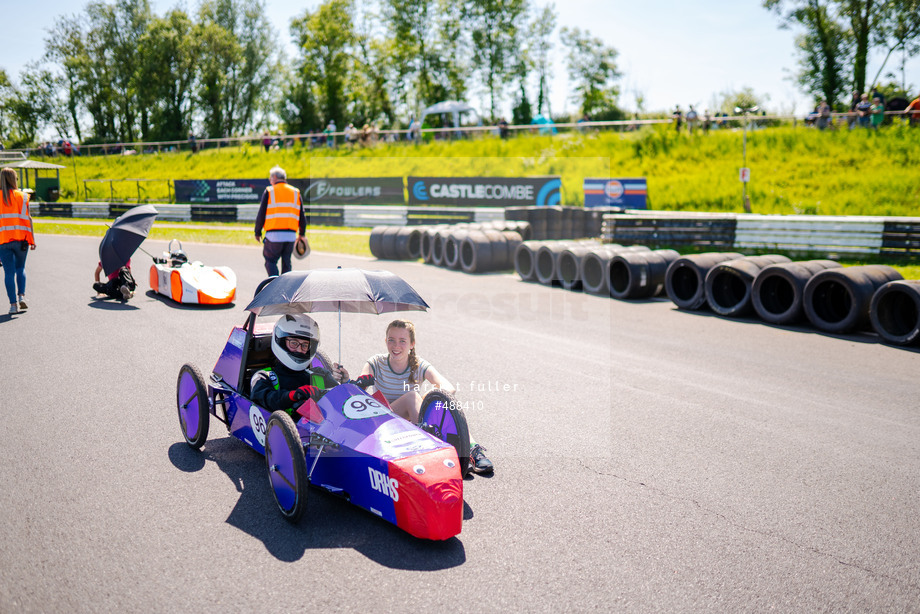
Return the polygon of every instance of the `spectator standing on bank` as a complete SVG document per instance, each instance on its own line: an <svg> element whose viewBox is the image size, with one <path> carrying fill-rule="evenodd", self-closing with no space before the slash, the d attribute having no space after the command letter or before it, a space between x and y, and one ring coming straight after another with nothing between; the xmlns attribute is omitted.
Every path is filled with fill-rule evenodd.
<svg viewBox="0 0 920 614"><path fill-rule="evenodd" d="M681 109L679 105L677 105L673 114L673 117L675 121L675 127L678 134L680 133L683 120L683 115Z"/></svg>
<svg viewBox="0 0 920 614"><path fill-rule="evenodd" d="M856 124L858 115L857 110L857 106L859 105L861 98L860 92L854 91L852 95L849 109L850 113L847 118L848 124L849 129L852 129Z"/></svg>
<svg viewBox="0 0 920 614"><path fill-rule="evenodd" d="M883 106L886 104L886 98L880 89L880 84L876 84L873 88L871 94L872 99L878 98Z"/></svg>
<svg viewBox="0 0 920 614"><path fill-rule="evenodd" d="M355 127L353 123L349 123L347 127L345 128L344 133L346 144L352 147L356 146L359 136L359 131Z"/></svg>
<svg viewBox="0 0 920 614"><path fill-rule="evenodd" d="M508 127L508 124L504 117L501 117L498 123L499 135L501 139L506 139L509 137L510 131Z"/></svg>
<svg viewBox="0 0 920 614"><path fill-rule="evenodd" d="M856 107L857 119L859 126L865 128L869 128L871 124L871 120L870 116L872 103L869 100L867 94L862 94L859 102Z"/></svg>
<svg viewBox="0 0 920 614"><path fill-rule="evenodd" d="M692 134L696 124L698 120L698 115L693 106L694 105L690 105L686 116L688 131L689 134Z"/></svg>
<svg viewBox="0 0 920 614"><path fill-rule="evenodd" d="M420 124L413 114L410 118L410 122L407 129L407 134L406 136L407 140L414 141L419 139L420 135Z"/></svg>
<svg viewBox="0 0 920 614"><path fill-rule="evenodd" d="M710 112L707 108L704 111L702 126L704 134L708 134L710 129L710 125L712 120Z"/></svg>
<svg viewBox="0 0 920 614"><path fill-rule="evenodd" d="M831 110L826 100L822 100L818 106L817 111L818 118L817 116L816 124L819 129L823 130L828 127L831 117Z"/></svg>
<svg viewBox="0 0 920 614"><path fill-rule="evenodd" d="M326 143L329 148L335 148L335 136L336 126L334 120L330 120L326 128L323 132L326 136Z"/></svg>
<svg viewBox="0 0 920 614"><path fill-rule="evenodd" d="M877 97L875 97L870 108L871 124L872 128L876 130L883 123L885 107L881 99Z"/></svg>
<svg viewBox="0 0 920 614"><path fill-rule="evenodd" d="M10 304L9 315L18 314L28 308L25 296L26 279L25 264L28 251L35 249L33 226L29 210L29 195L18 189L18 176L13 168L3 168L0 172L0 263L3 269L5 286Z"/></svg>
<svg viewBox="0 0 920 614"><path fill-rule="evenodd" d="M271 168L269 179L270 185L263 193L255 223L255 240L263 242L263 255L267 274L271 276L279 275L278 262L280 258L282 274L292 270L291 258L296 240L305 236L306 223L300 190L286 182L286 171L278 166ZM264 242L261 234L265 230Z"/></svg>

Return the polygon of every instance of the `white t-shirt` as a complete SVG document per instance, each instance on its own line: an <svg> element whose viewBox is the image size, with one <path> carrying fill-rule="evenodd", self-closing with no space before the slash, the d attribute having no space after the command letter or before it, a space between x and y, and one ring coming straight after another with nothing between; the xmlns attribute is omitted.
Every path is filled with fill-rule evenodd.
<svg viewBox="0 0 920 614"><path fill-rule="evenodd" d="M407 392L417 390L416 386L420 387L425 380L425 374L430 366L429 362L422 358L418 358L419 363L414 378L414 385L408 383L410 372L408 365L404 371L397 373L392 370L389 364L387 352L373 356L367 361L370 366L375 379L374 387L383 393L388 402L393 402Z"/></svg>

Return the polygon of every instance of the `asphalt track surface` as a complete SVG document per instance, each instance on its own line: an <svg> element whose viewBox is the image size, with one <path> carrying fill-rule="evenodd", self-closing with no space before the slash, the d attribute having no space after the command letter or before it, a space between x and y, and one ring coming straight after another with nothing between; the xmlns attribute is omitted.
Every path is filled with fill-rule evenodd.
<svg viewBox="0 0 920 614"><path fill-rule="evenodd" d="M313 490L301 525L288 525L274 507L262 460L212 418L210 439L200 453L189 449L180 436L174 397L178 368L191 361L207 375L263 273L258 247L185 245L191 259L231 266L239 276L239 302L227 309L184 307L141 290L127 305L93 300L90 286L99 239L42 235L27 261L29 312L0 318L0 403L4 417L0 448L0 612L21 612L332 611L842 611L920 611L920 353L881 345L873 335L829 336L809 330L679 311L669 301L621 302L521 282L509 274L473 276L422 265L316 253L294 266L387 268L407 279L433 306L427 314L412 314L419 331L418 350L458 386L475 437L487 447L497 472L464 481L465 518L461 535L439 544L420 540L341 500ZM342 323L342 358L354 374L370 354L382 351L386 316L345 314ZM318 314L326 351L337 353L337 316ZM146 288L147 257L134 258L140 288ZM145 249L157 254L166 243L148 242Z"/></svg>

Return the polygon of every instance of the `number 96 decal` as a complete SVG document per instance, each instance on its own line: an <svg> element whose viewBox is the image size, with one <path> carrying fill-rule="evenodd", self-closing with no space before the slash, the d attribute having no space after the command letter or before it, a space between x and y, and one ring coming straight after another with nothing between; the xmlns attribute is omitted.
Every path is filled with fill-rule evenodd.
<svg viewBox="0 0 920 614"><path fill-rule="evenodd" d="M350 419L362 419L380 416L389 414L390 412L384 405L372 397L364 395L355 395L348 398L343 405L343 412L346 417Z"/></svg>

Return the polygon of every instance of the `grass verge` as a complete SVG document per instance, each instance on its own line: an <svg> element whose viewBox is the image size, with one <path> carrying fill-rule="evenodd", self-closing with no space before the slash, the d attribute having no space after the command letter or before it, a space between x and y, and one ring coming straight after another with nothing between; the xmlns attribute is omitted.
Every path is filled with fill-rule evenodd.
<svg viewBox="0 0 920 614"><path fill-rule="evenodd" d="M239 245L256 245L251 225L228 224L215 227L216 225L199 226L174 223L164 227L153 226L149 239L168 241L175 238L182 242ZM354 233L333 232L327 227L308 227L307 236L312 250L361 256L371 256L369 245L369 230L352 229ZM105 225L92 223L76 223L64 220L46 220L36 217L33 221L36 233L102 237L107 229Z"/></svg>

